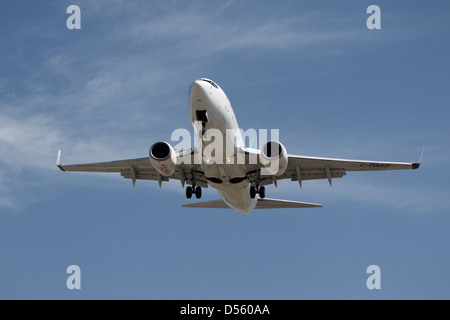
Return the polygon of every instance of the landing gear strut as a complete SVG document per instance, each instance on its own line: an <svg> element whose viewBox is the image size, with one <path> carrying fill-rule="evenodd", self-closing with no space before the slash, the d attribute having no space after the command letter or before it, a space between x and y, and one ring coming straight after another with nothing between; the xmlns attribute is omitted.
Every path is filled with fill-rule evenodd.
<svg viewBox="0 0 450 320"><path fill-rule="evenodd" d="M202 196L202 188L198 186L196 188L196 173L193 169L191 173L192 175L192 186L190 186L186 187L186 197L189 199L191 199L193 195L194 193L196 197L198 199L200 199Z"/></svg>
<svg viewBox="0 0 450 320"><path fill-rule="evenodd" d="M250 189L250 198L253 199L256 197L256 193L257 195L258 193L261 199L264 199L266 195L265 191L265 187L261 186L263 187L256 188L255 186L251 186Z"/></svg>

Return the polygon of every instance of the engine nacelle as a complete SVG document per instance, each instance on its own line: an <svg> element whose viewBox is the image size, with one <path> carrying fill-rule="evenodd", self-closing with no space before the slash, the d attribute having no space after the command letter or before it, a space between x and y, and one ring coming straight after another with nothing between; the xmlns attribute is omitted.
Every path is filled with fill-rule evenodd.
<svg viewBox="0 0 450 320"><path fill-rule="evenodd" d="M174 149L169 143L165 142L157 142L151 146L149 153L149 158L152 165L161 175L166 176L172 176L175 171L175 166L177 162L177 157Z"/></svg>
<svg viewBox="0 0 450 320"><path fill-rule="evenodd" d="M270 141L262 146L260 157L260 161L264 166L261 171L261 175L267 175L278 176L283 174L286 170L288 163L288 157L286 149L280 142L274 141Z"/></svg>

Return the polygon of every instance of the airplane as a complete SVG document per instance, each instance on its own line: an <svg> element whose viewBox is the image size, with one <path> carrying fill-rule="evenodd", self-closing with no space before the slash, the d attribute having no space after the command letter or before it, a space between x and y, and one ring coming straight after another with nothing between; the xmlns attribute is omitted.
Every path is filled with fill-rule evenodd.
<svg viewBox="0 0 450 320"><path fill-rule="evenodd" d="M212 80L200 77L191 84L189 92L189 116L196 136L201 138L198 147L177 151L168 142L156 142L151 146L148 157L126 160L85 164L61 165L61 149L58 154L57 167L64 172L112 172L119 173L126 179L131 179L134 187L137 180L147 180L158 181L160 188L163 182L171 180L179 180L186 191L186 198L191 199L193 195L199 200L202 196L202 189L210 186L218 191L221 200L185 204L181 207L196 208L231 208L241 213L248 215L255 209L296 208L319 208L322 204L266 198L266 186L274 184L277 188L278 180L289 179L300 184L301 188L304 181L319 179L327 179L331 187L333 179L340 178L352 171L370 171L416 169L420 167L422 156L419 162L392 162L357 160L327 158L293 155L288 154L284 145L275 140L267 142L259 149L246 147L231 104L225 92ZM212 137L206 138L210 130L214 130L230 141L224 154L219 154L218 159L223 161L211 161L203 153L212 143ZM241 163L233 161L237 158L244 159Z"/></svg>

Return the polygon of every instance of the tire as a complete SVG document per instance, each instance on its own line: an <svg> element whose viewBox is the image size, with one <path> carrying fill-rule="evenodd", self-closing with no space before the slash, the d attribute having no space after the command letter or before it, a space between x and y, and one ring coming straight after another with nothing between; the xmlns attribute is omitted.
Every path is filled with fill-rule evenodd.
<svg viewBox="0 0 450 320"><path fill-rule="evenodd" d="M197 187L195 191L196 198L199 199L202 197L202 189L201 187Z"/></svg>
<svg viewBox="0 0 450 320"><path fill-rule="evenodd" d="M250 198L253 199L256 197L256 188L253 186L251 186L250 189Z"/></svg>
<svg viewBox="0 0 450 320"><path fill-rule="evenodd" d="M265 191L265 187L260 187L259 190L259 194L261 199L264 199L266 195Z"/></svg>
<svg viewBox="0 0 450 320"><path fill-rule="evenodd" d="M188 186L186 189L186 195L187 199L191 199L192 197L193 191L192 187Z"/></svg>

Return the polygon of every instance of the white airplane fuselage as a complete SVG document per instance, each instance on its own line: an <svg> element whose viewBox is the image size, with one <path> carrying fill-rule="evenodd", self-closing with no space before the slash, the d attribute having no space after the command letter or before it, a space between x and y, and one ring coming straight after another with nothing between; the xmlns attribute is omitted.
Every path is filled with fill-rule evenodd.
<svg viewBox="0 0 450 320"><path fill-rule="evenodd" d="M250 184L246 176L246 171L242 164L237 164L235 155L241 147L245 147L243 138L238 125L233 109L229 100L225 93L219 86L209 79L200 79L193 82L190 88L189 99L189 115L196 137L202 137L200 148L204 151L212 141L216 141L211 136L210 132L222 134L223 148L221 161L214 161L204 156L201 166L204 172L210 186L214 188L218 191L224 202L232 208L244 214L250 214L257 204L257 198L252 199L250 196Z"/></svg>

